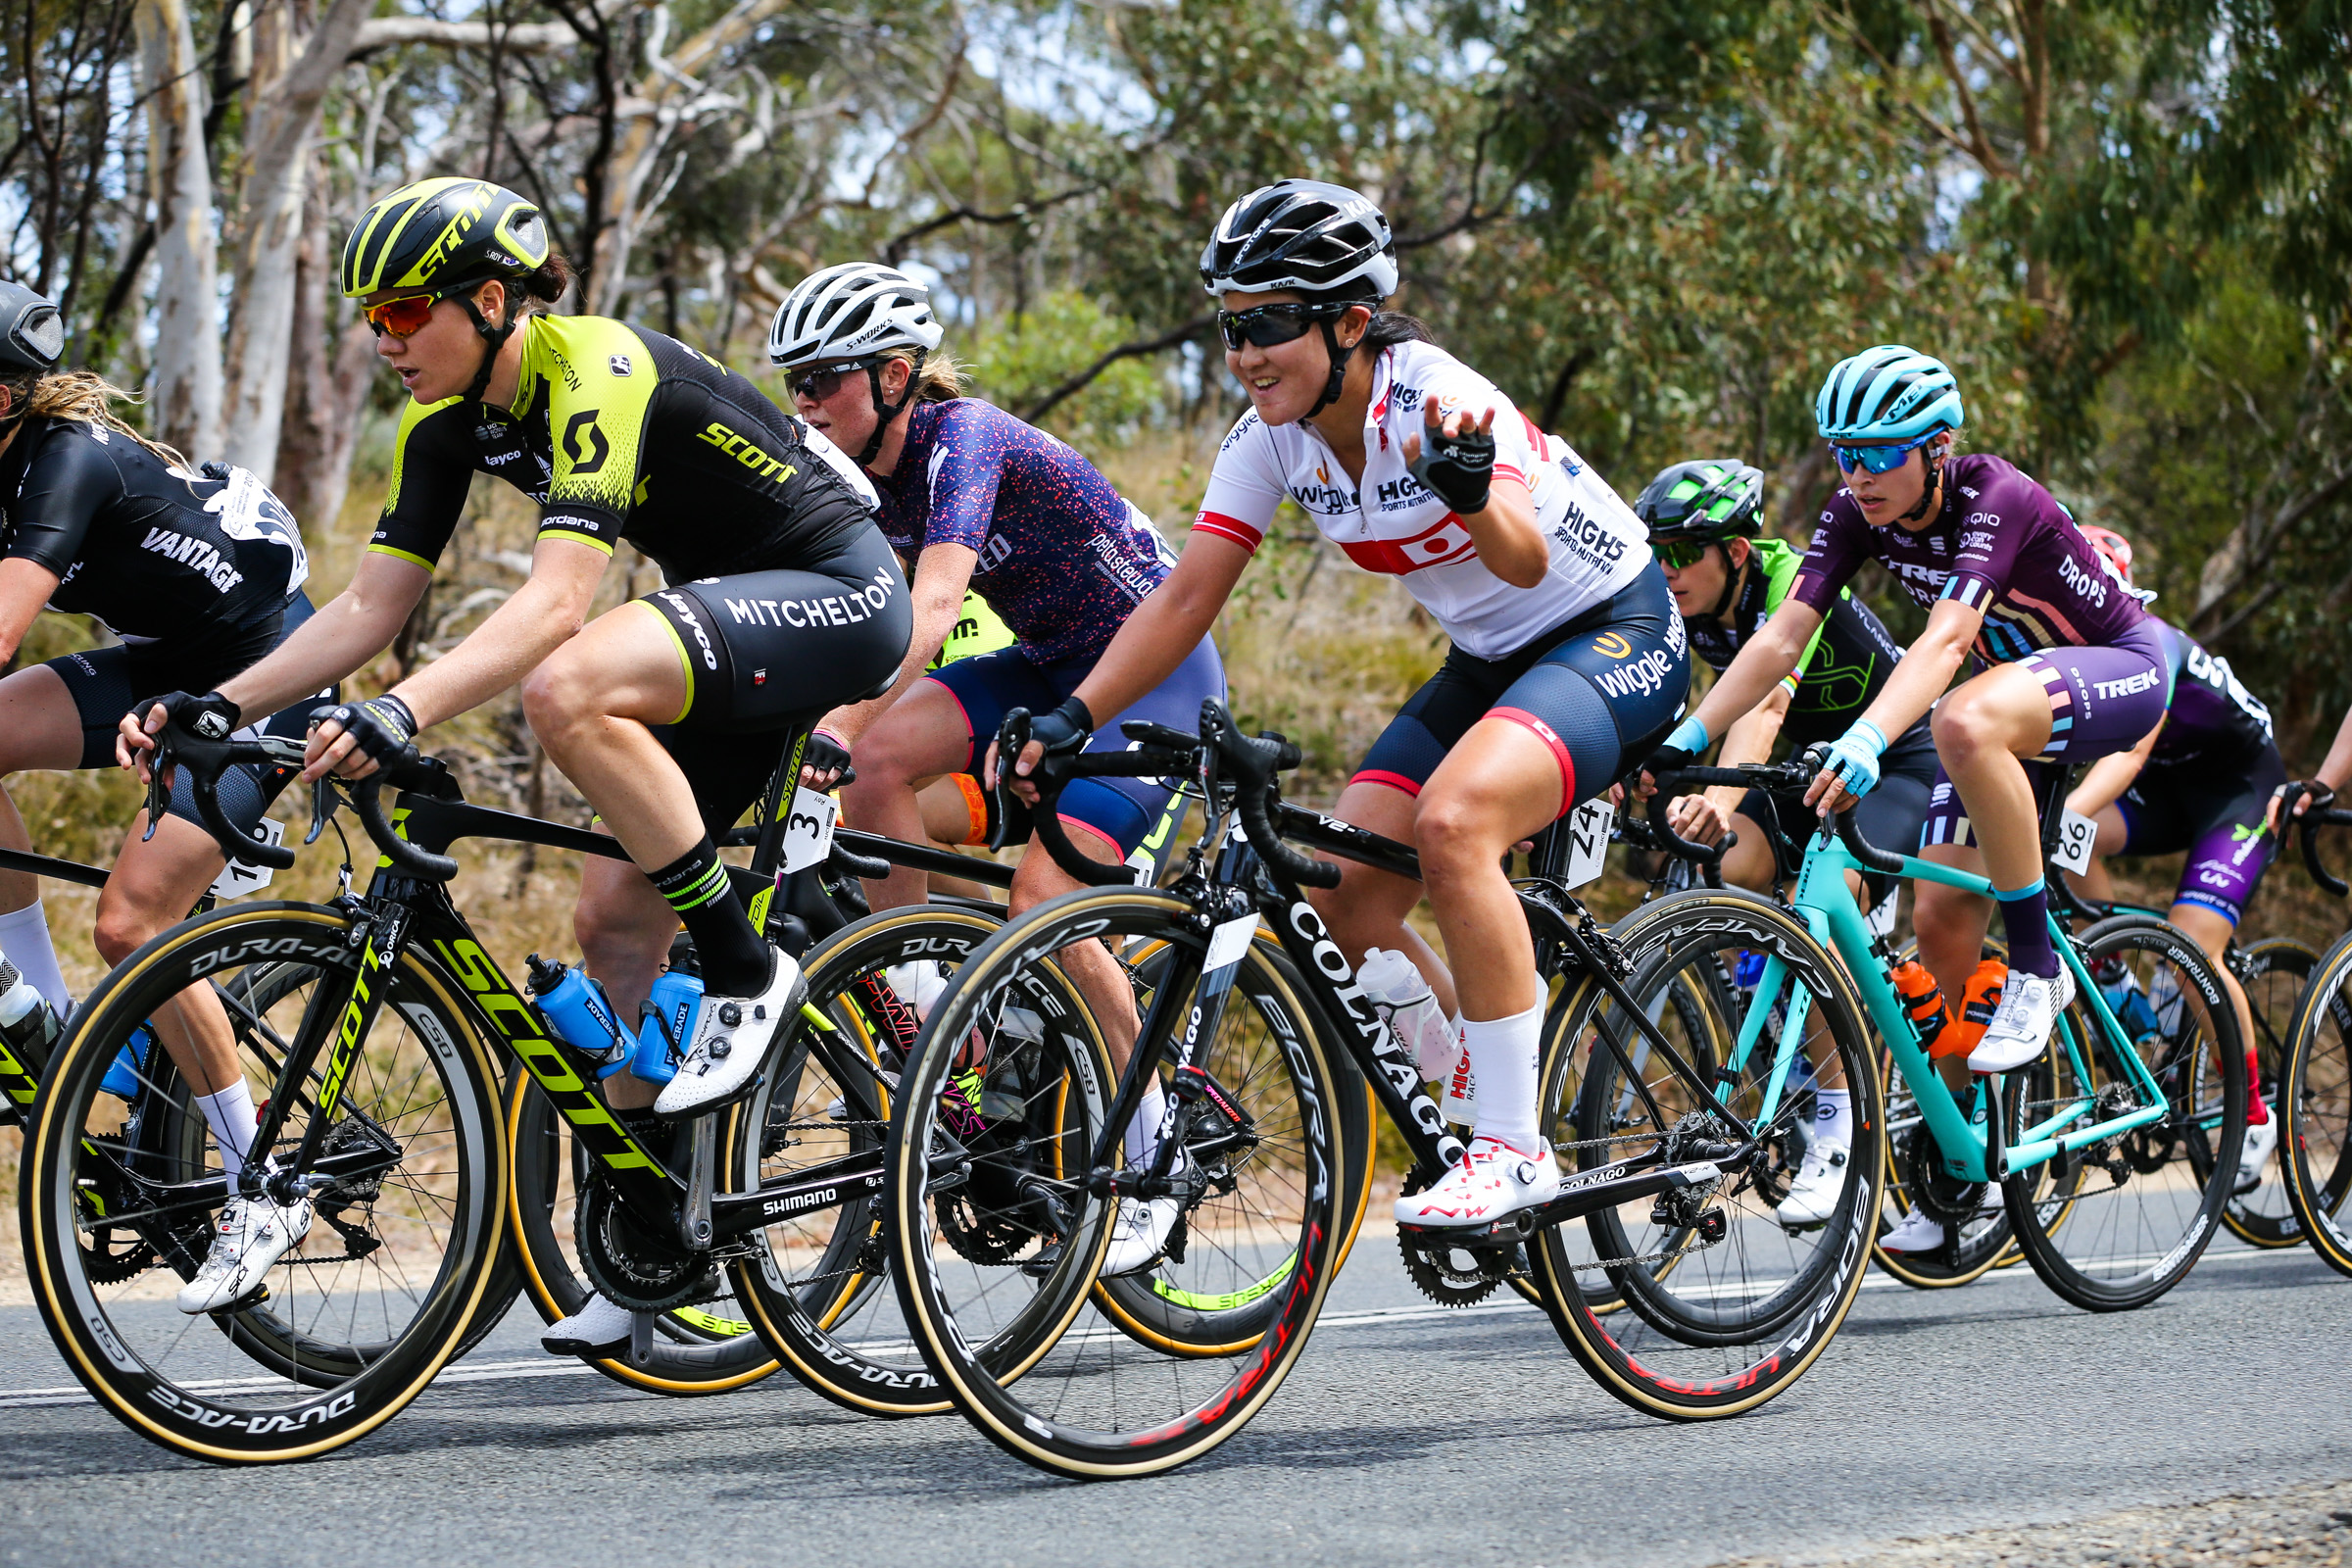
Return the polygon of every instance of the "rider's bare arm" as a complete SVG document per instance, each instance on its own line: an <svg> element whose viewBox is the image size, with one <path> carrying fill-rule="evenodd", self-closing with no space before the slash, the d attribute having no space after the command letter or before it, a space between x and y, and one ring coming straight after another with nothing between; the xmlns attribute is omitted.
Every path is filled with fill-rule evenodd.
<svg viewBox="0 0 2352 1568"><path fill-rule="evenodd" d="M978 557L975 551L959 543L927 544L916 559L910 589L913 623L912 639L896 682L881 697L831 710L817 726L852 744L921 677L956 627Z"/></svg>
<svg viewBox="0 0 2352 1568"><path fill-rule="evenodd" d="M2167 722L2162 720L2131 752L2110 755L2095 760L2067 799L2067 808L2082 816L2091 817L2116 801L2137 779Z"/></svg>
<svg viewBox="0 0 2352 1568"><path fill-rule="evenodd" d="M35 617L61 583L59 574L27 559L19 558L0 561L0 666L14 660Z"/></svg>

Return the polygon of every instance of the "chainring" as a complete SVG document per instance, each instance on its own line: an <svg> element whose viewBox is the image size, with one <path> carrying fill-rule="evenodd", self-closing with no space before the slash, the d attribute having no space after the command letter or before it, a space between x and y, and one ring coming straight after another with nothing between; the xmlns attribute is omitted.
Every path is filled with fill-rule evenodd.
<svg viewBox="0 0 2352 1568"><path fill-rule="evenodd" d="M721 1293L716 1265L708 1257L691 1253L678 1243L654 1233L619 1200L606 1182L593 1180L581 1190L575 1207L575 1237L581 1264L590 1282L609 1299L627 1309L660 1312L714 1298Z"/></svg>
<svg viewBox="0 0 2352 1568"><path fill-rule="evenodd" d="M1427 1298L1445 1307L1468 1307L1485 1299L1511 1274L1519 1255L1517 1249L1472 1249L1456 1247L1424 1247L1400 1232L1398 1239L1403 1265L1409 1279ZM1406 1175L1401 1192L1409 1197L1425 1189L1430 1179L1418 1167Z"/></svg>
<svg viewBox="0 0 2352 1568"><path fill-rule="evenodd" d="M1923 1121L1906 1135L1902 1153L1906 1193L1912 1203L1936 1221L1950 1227L1964 1226L1978 1219L1989 1185L1982 1182L1970 1183L1953 1178L1943 1170L1941 1149Z"/></svg>
<svg viewBox="0 0 2352 1568"><path fill-rule="evenodd" d="M123 1282L155 1265L157 1258L156 1250L145 1239L126 1229L108 1226L86 1232L82 1254L84 1273L93 1284L107 1285Z"/></svg>

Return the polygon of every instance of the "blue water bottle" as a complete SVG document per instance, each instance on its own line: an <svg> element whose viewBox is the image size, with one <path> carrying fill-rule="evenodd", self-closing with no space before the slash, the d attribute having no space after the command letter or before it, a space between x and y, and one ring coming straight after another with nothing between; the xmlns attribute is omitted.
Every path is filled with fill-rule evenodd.
<svg viewBox="0 0 2352 1568"><path fill-rule="evenodd" d="M673 950L671 965L656 981L643 1007L640 1032L630 1070L641 1081L664 1085L672 1079L692 1038L694 1023L704 993L704 985L690 955Z"/></svg>
<svg viewBox="0 0 2352 1568"><path fill-rule="evenodd" d="M626 1062L634 1044L617 1022L602 986L583 972L533 954L528 956L528 991L552 1033L592 1059L606 1065L602 1077Z"/></svg>

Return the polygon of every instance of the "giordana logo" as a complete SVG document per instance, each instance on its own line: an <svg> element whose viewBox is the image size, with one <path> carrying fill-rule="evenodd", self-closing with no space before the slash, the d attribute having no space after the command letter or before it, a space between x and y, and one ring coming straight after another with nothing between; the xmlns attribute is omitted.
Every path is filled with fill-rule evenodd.
<svg viewBox="0 0 2352 1568"><path fill-rule="evenodd" d="M1615 669L1597 672L1593 678L1609 696L1620 699L1635 695L1648 696L1664 688L1676 667L1676 661L1663 649L1653 649L1638 659Z"/></svg>

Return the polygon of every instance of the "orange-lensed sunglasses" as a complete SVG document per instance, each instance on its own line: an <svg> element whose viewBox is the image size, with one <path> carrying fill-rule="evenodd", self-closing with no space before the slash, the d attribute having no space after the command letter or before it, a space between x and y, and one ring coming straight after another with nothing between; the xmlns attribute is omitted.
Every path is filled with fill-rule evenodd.
<svg viewBox="0 0 2352 1568"><path fill-rule="evenodd" d="M386 334L405 339L422 328L429 319L433 306L441 300L464 292L473 285L466 284L440 291L406 295L362 308L363 316L378 338Z"/></svg>

